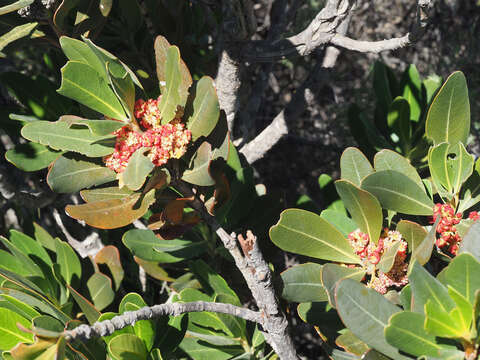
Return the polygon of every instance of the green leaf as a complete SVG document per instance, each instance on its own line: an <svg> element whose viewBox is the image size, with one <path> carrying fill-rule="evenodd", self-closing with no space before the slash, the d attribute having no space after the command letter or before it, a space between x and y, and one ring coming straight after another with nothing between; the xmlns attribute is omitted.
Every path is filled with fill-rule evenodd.
<svg viewBox="0 0 480 360"><path fill-rule="evenodd" d="M0 294L0 300L0 307L9 309L20 315L30 321L35 317L40 316L39 312L29 305L9 295L5 294Z"/></svg>
<svg viewBox="0 0 480 360"><path fill-rule="evenodd" d="M125 326L125 327L121 329L116 331L111 335L102 337L106 344L107 343L112 339L117 336L125 333L134 334L133 326ZM98 322L100 322L106 320L110 320L116 316L118 316L118 314L117 313L109 312L105 312L98 318Z"/></svg>
<svg viewBox="0 0 480 360"><path fill-rule="evenodd" d="M145 344L147 350L151 350L155 337L156 330L154 321L150 320L140 320L134 324L134 331L135 335L141 339ZM130 293L124 296L119 306L119 312L122 314L128 311L135 311L139 310L147 305L143 299L139 294L135 293Z"/></svg>
<svg viewBox="0 0 480 360"><path fill-rule="evenodd" d="M456 71L449 76L435 97L431 105L427 114L425 130L426 130L426 136L432 140L435 145L444 142L448 142L452 144L459 142L466 144L470 129L470 107L466 80L464 75L461 71Z"/></svg>
<svg viewBox="0 0 480 360"><path fill-rule="evenodd" d="M213 80L211 77L204 76L196 83L195 88L192 94L193 100L192 104L188 105L186 109L187 127L192 133L192 142L202 136L208 136L216 126L220 115L220 108Z"/></svg>
<svg viewBox="0 0 480 360"><path fill-rule="evenodd" d="M470 253L459 253L450 263L446 269L445 274L446 283L468 300L472 306L474 303L475 297L475 293L480 287L480 278L476 275L480 273L480 264Z"/></svg>
<svg viewBox="0 0 480 360"><path fill-rule="evenodd" d="M30 321L10 310L5 308L0 308L0 349L9 349L13 347L18 343L33 343L34 341L33 334L25 332L21 330L17 327L17 323L27 329L31 329L31 325Z"/></svg>
<svg viewBox="0 0 480 360"><path fill-rule="evenodd" d="M467 180L462 187L460 202L458 208L458 212L463 212L477 204L480 200L480 161L478 158L475 164L475 168L471 176Z"/></svg>
<svg viewBox="0 0 480 360"><path fill-rule="evenodd" d="M480 244L478 240L480 236L480 221L475 221L470 227L469 229L463 237L462 241L460 243L458 254L465 253L470 253L475 257L477 261L480 261Z"/></svg>
<svg viewBox="0 0 480 360"><path fill-rule="evenodd" d="M102 310L112 303L115 297L115 294L112 288L112 283L110 278L103 274L97 272L92 275L87 282L87 286L89 290L90 296L96 308L100 311Z"/></svg>
<svg viewBox="0 0 480 360"><path fill-rule="evenodd" d="M28 256L22 250L18 248L5 238L0 235L0 242L16 257L19 264L29 271L31 276L43 277L43 273L40 267Z"/></svg>
<svg viewBox="0 0 480 360"><path fill-rule="evenodd" d="M426 230L420 225L414 222L407 220L401 220L397 225L396 230L400 232L402 236L406 241L408 245L408 251L414 253L417 248L422 242L428 234Z"/></svg>
<svg viewBox="0 0 480 360"><path fill-rule="evenodd" d="M127 166L124 171L121 175L124 183L129 189L133 190L137 190L141 188L145 182L147 177L153 169L154 165L148 157L143 154L147 149L142 147L136 150L129 160Z"/></svg>
<svg viewBox="0 0 480 360"><path fill-rule="evenodd" d="M23 266L21 262L18 261L18 258L9 253L5 251L0 249L0 268L2 268L22 276L27 276L31 274L28 269L28 267Z"/></svg>
<svg viewBox="0 0 480 360"><path fill-rule="evenodd" d="M133 194L133 192L125 187L121 188L116 186L111 187L100 188L89 190L81 190L80 194L83 200L88 203L93 202L106 200L117 199L122 199L127 197Z"/></svg>
<svg viewBox="0 0 480 360"><path fill-rule="evenodd" d="M70 291L75 301L78 305L84 314L88 321L90 325L92 325L97 321L101 314L94 306L94 305L85 298L69 285L67 283L67 287Z"/></svg>
<svg viewBox="0 0 480 360"><path fill-rule="evenodd" d="M131 251L133 255L148 261L155 261L165 263L169 263L176 262L196 256L204 252L205 250L205 241L193 242L186 240L177 240L177 245L179 241L184 247L181 249L170 252L164 252L152 251L156 247L161 248L163 244L167 245L171 240L161 240L150 230L133 229L126 232L122 237L122 241L127 248Z"/></svg>
<svg viewBox="0 0 480 360"><path fill-rule="evenodd" d="M165 79L166 83L165 90L162 94L160 102L158 106L162 125L170 122L175 116L178 106L181 102L179 91L179 87L181 83L180 62L180 53L178 47L171 45L167 51L165 69Z"/></svg>
<svg viewBox="0 0 480 360"><path fill-rule="evenodd" d="M400 308L391 303L375 290L367 288L362 284L350 279L344 279L338 284L335 295L338 313L343 322L352 333L369 346L394 359L409 359L399 354L397 349L388 344L385 338L384 330L388 323L389 318L394 314L400 311Z"/></svg>
<svg viewBox="0 0 480 360"><path fill-rule="evenodd" d="M105 64L87 44L79 40L67 37L68 36L61 36L59 40L61 46L64 53L69 60L82 63L91 67L99 74L95 76L101 76L104 82L108 82L107 72Z"/></svg>
<svg viewBox="0 0 480 360"><path fill-rule="evenodd" d="M198 148L190 164L189 169L185 170L181 179L192 184L203 186L210 186L216 184L210 173L210 164L216 159L221 158L225 159L228 155L230 147L230 140L228 134L224 139L223 144L214 149L209 142L205 141Z"/></svg>
<svg viewBox="0 0 480 360"><path fill-rule="evenodd" d="M273 243L283 250L320 259L349 263L360 263L359 259L354 253L349 243L337 229L319 216L310 212L298 209L289 209L282 212L278 223L270 229L270 237ZM292 241L293 237L296 241Z"/></svg>
<svg viewBox="0 0 480 360"><path fill-rule="evenodd" d="M450 144L446 143L442 143L429 149L428 160L430 170L434 183L440 184L449 192L456 195L460 190L463 183L469 178L473 171L474 160L474 156L469 154L462 143Z"/></svg>
<svg viewBox="0 0 480 360"><path fill-rule="evenodd" d="M411 165L409 160L395 152L390 150L384 149L376 154L374 158L374 166L376 171L389 170L393 170L401 173L407 176L413 181L422 189L424 188L423 182L418 173L416 169Z"/></svg>
<svg viewBox="0 0 480 360"><path fill-rule="evenodd" d="M373 84L374 90L376 97L377 106L380 113L379 117L382 118L386 115L389 107L393 99L393 97L389 83L388 72L390 70L386 65L379 61L375 61L373 68Z"/></svg>
<svg viewBox="0 0 480 360"><path fill-rule="evenodd" d="M196 330L199 332L215 335L223 335L221 332L230 336L234 336L233 335L230 330L222 320L218 313L208 312L193 312L188 314L189 319L190 323L192 323L202 326ZM211 297L195 289L188 288L180 291L180 301L184 302L203 301L212 301ZM210 328L214 330L213 332L205 328ZM188 327L191 329L191 326Z"/></svg>
<svg viewBox="0 0 480 360"><path fill-rule="evenodd" d="M58 90L59 93L80 103L110 118L124 121L128 121L128 117L125 113L122 105L113 91L102 77L98 76L98 72L92 67L82 62L74 61L70 61L61 69L62 75L62 82L61 86Z"/></svg>
<svg viewBox="0 0 480 360"><path fill-rule="evenodd" d="M442 79L440 76L436 75L431 75L423 81L422 85L424 89L426 98L425 104L429 105L433 97L442 84Z"/></svg>
<svg viewBox="0 0 480 360"><path fill-rule="evenodd" d="M89 129L92 135L101 136L111 135L112 137L113 132L119 129L125 125L123 122L115 120L110 120L106 119L96 120L86 119L73 115L64 115L60 117L59 121L66 122L70 128L74 125L80 125L85 127Z"/></svg>
<svg viewBox="0 0 480 360"><path fill-rule="evenodd" d="M158 81L160 82L160 87L162 94L165 92L166 80L166 61L168 53L168 50L171 46L167 40L162 36L157 36L154 44L156 63L156 69ZM180 57L180 64L181 82L178 89L179 94L180 98L180 106L184 107L187 100L188 94L188 90L192 83L192 78L189 71L187 67Z"/></svg>
<svg viewBox="0 0 480 360"><path fill-rule="evenodd" d="M34 2L34 0L19 0L10 4L0 7L0 15L3 15L12 12L16 11L24 7L28 6Z"/></svg>
<svg viewBox="0 0 480 360"><path fill-rule="evenodd" d="M41 226L34 222L33 226L35 229L35 239L45 248L52 251L55 251L55 239L47 232Z"/></svg>
<svg viewBox="0 0 480 360"><path fill-rule="evenodd" d="M114 360L147 360L148 352L146 347L142 340L136 336L128 333L119 335L110 340L108 344L108 348L109 352Z"/></svg>
<svg viewBox="0 0 480 360"><path fill-rule="evenodd" d="M419 121L422 109L421 105L422 101L422 94L421 81L420 76L415 66L411 63L405 71L402 77L401 84L403 91L402 95L408 103L410 108L410 117L411 121L417 122Z"/></svg>
<svg viewBox="0 0 480 360"><path fill-rule="evenodd" d="M397 97L391 104L388 111L387 122L388 127L398 136L398 144L405 154L410 150L410 140L412 133L410 115L410 107L408 102L402 97Z"/></svg>
<svg viewBox="0 0 480 360"><path fill-rule="evenodd" d="M461 319L458 308L453 309L450 313L439 307L435 300L429 299L428 300L425 305L425 314L426 318L424 326L427 332L437 336L451 338L458 338L463 337L466 333L468 336L468 330L462 328Z"/></svg>
<svg viewBox="0 0 480 360"><path fill-rule="evenodd" d="M316 302L327 301L328 299L325 289L323 287L321 279L322 266L314 263L307 263L294 266L280 274L283 282L282 297L288 301L293 302Z"/></svg>
<svg viewBox="0 0 480 360"><path fill-rule="evenodd" d="M40 121L27 123L21 130L22 136L28 140L50 146L53 150L61 150L72 151L80 153L90 157L99 157L111 154L114 150L114 143L112 135L103 136L93 135L88 128L83 127L79 128L71 128L67 122L61 121L54 122Z"/></svg>
<svg viewBox="0 0 480 360"><path fill-rule="evenodd" d="M130 224L145 214L150 206L155 200L155 191L153 190L144 195L139 193L135 193L131 196L120 199L105 200L88 203L80 205L68 205L65 209L68 215L78 220L82 220L91 226L103 229L112 229L122 227Z"/></svg>
<svg viewBox="0 0 480 360"><path fill-rule="evenodd" d="M82 269L80 261L74 250L73 250L69 244L57 238L56 239L56 246L55 250L56 254L56 262L60 267L60 272L62 276L66 283L70 285L72 283L72 279L76 276L77 281L81 279Z"/></svg>
<svg viewBox="0 0 480 360"><path fill-rule="evenodd" d="M225 360L234 358L234 355L238 355L244 353L243 349L236 347L218 347L211 345L206 344L205 342L200 339L191 338L185 337L179 346L188 356L190 359L201 360Z"/></svg>
<svg viewBox="0 0 480 360"><path fill-rule="evenodd" d="M341 179L349 180L349 181L358 186L360 186L363 179L368 175L374 172L373 167L363 153L359 149L352 147L348 147L343 153L340 160L341 175Z"/></svg>
<svg viewBox="0 0 480 360"><path fill-rule="evenodd" d="M8 150L5 154L6 159L20 169L24 171L37 171L46 167L61 155L63 152L56 151L52 150L46 146L36 143L17 144L13 149Z"/></svg>
<svg viewBox="0 0 480 360"><path fill-rule="evenodd" d="M53 264L49 255L41 245L37 241L26 235L22 233L15 230L10 230L10 234L9 238L11 243L28 256L38 263L38 260L34 259L37 258L42 262L52 268Z"/></svg>
<svg viewBox="0 0 480 360"><path fill-rule="evenodd" d="M447 313L455 307L455 302L451 299L445 286L441 284L438 280L431 275L415 260L408 276L412 291L413 301L413 312L424 313L424 306L430 298L432 302L432 306L437 307Z"/></svg>
<svg viewBox="0 0 480 360"><path fill-rule="evenodd" d="M53 191L60 193L73 193L92 186L97 186L109 182L114 181L116 177L115 172L105 166L101 166L91 161L87 158L79 156L66 155L58 158L50 169L47 176L47 182Z"/></svg>
<svg viewBox="0 0 480 360"><path fill-rule="evenodd" d="M327 209L321 212L320 216L338 229L342 233L345 238L353 231L359 227L351 218L348 217L343 213L335 210Z"/></svg>
<svg viewBox="0 0 480 360"><path fill-rule="evenodd" d="M362 183L362 188L375 196L380 202L383 208L407 214L416 215L433 215L433 202L427 195L423 187L422 188L407 176L397 171L389 170L382 170L374 173L366 177Z"/></svg>
<svg viewBox="0 0 480 360"><path fill-rule="evenodd" d="M443 347L437 343L434 335L427 333L424 328L425 316L422 314L406 311L404 311L393 315L390 319L387 327L385 330L385 336L388 343L397 348L409 354L416 356L420 356L425 355L435 357L439 355L439 350Z"/></svg>
<svg viewBox="0 0 480 360"><path fill-rule="evenodd" d="M335 290L339 282L344 279L349 278L357 281L361 281L365 275L365 270L360 267L351 268L330 263L328 263L323 266L321 277L322 275L322 283L327 293L329 301L331 306L335 308L336 306L335 294Z"/></svg>
<svg viewBox="0 0 480 360"><path fill-rule="evenodd" d="M336 189L345 206L349 212L351 216L362 232L366 233L373 242L378 243L378 241L382 227L383 219L382 209L379 202L373 195L366 191L359 188L350 182L345 180L337 180L335 184Z"/></svg>
<svg viewBox="0 0 480 360"><path fill-rule="evenodd" d="M234 290L232 290L224 278L217 273L201 259L191 262L189 265L190 270L194 273L201 283L204 291L211 295L226 295L230 297L236 298L233 304L239 306L241 306L240 300Z"/></svg>
<svg viewBox="0 0 480 360"><path fill-rule="evenodd" d="M131 78L127 73L122 77L118 77L114 76L110 70L110 63L106 63L109 81L117 97L121 103L125 112L128 116L131 122L134 118L135 90L135 86Z"/></svg>
<svg viewBox="0 0 480 360"><path fill-rule="evenodd" d="M378 264L378 269L383 272L386 273L390 271L394 264L398 249L401 244L402 243L398 241L393 245L383 254L379 263Z"/></svg>
<svg viewBox="0 0 480 360"><path fill-rule="evenodd" d="M410 267L414 258L421 265L426 264L429 260L431 256L436 239L436 229L440 219L438 216L437 220L428 233L421 242L417 245L415 247L412 251Z"/></svg>
<svg viewBox="0 0 480 360"><path fill-rule="evenodd" d="M38 24L38 22L32 22L16 26L11 30L5 34L0 37L0 51L4 49L7 45L15 41L31 34ZM0 11L1 12L2 7Z"/></svg>

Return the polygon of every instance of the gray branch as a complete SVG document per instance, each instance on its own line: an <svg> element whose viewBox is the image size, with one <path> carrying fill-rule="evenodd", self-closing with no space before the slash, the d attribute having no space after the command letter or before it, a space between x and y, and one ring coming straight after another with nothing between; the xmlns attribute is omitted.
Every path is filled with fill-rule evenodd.
<svg viewBox="0 0 480 360"><path fill-rule="evenodd" d="M240 151L246 158L247 161L251 164L264 157L266 153L284 137L288 134L288 122L292 122L302 115L303 111L310 103L314 101L314 94L329 81L329 70L334 67L339 54L339 50L333 47L327 47L323 61L314 68L300 88L296 91L291 100L284 110L282 110L264 130L251 141L242 147ZM338 27L338 32L346 34L351 16L349 14Z"/></svg>
<svg viewBox="0 0 480 360"><path fill-rule="evenodd" d="M242 52L245 59L249 61L265 61L269 62L292 56L305 56L311 54L314 50L328 45L332 45L351 50L362 52L376 53L384 51L390 51L401 48L414 43L423 35L428 21L428 12L433 0L418 0L416 16L410 32L402 37L379 41L364 41L351 39L338 32L339 25L351 14L354 9L356 1L352 0L328 0L325 6L305 30L293 36L272 43L265 41L251 41Z"/></svg>
<svg viewBox="0 0 480 360"><path fill-rule="evenodd" d="M236 113L239 107L239 98L238 94L242 85L241 76L242 64L239 60L240 56L238 42L245 42L255 31L256 27L256 23L253 12L253 5L251 0L225 0L222 5L224 18L220 42L222 47L215 83L219 100L220 106L226 113L229 130L233 132L233 126Z"/></svg>
<svg viewBox="0 0 480 360"><path fill-rule="evenodd" d="M264 259L254 235L248 230L246 239L239 235L239 240L242 250L239 248L235 234L230 235L224 230L213 216L209 214L203 202L196 197L188 184L181 181L175 186L187 197L194 196L194 200L190 201L190 206L197 211L204 220L216 233L233 258L237 267L242 274L264 319L262 325L264 331L264 335L267 341L278 355L280 359L294 360L298 359L292 339L288 331L288 322L285 315L281 309L276 298L272 280L272 274L268 265Z"/></svg>
<svg viewBox="0 0 480 360"><path fill-rule="evenodd" d="M132 325L141 320L146 320L168 315L175 316L191 312L201 312L206 311L227 314L242 318L246 320L258 323L262 325L264 321L260 313L254 311L229 304L198 301L199 302L179 303L170 303L157 305L150 307L145 307L136 311L128 311L109 320L94 323L93 325L81 325L71 330L65 331L64 335L67 341L75 341L73 340L85 341L95 337L107 336L127 326Z"/></svg>

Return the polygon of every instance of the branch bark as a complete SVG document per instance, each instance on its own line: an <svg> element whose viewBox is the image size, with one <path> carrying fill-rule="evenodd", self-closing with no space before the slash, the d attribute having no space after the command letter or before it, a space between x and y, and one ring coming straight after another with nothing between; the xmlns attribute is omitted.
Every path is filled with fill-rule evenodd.
<svg viewBox="0 0 480 360"><path fill-rule="evenodd" d="M414 43L422 36L425 31L428 21L428 12L433 0L418 0L416 16L410 32L401 37L380 41L366 41L350 39L338 30L339 26L352 12L355 6L355 1L349 0L329 0L325 6L305 30L293 36L271 43L264 41L251 41L242 52L244 59L251 61L265 61L269 62L292 56L305 56L310 54L315 50L323 46L332 45L350 50L368 53L376 53L395 50Z"/></svg>
<svg viewBox="0 0 480 360"><path fill-rule="evenodd" d="M137 321L150 319L168 315L175 316L191 312L201 312L206 311L227 314L242 318L246 320L262 324L264 320L259 312L254 311L229 304L198 301L199 302L181 303L169 303L157 305L150 307L145 307L136 311L128 311L109 320L94 323L93 325L81 325L71 330L65 331L64 335L67 341L75 341L73 340L85 341L95 337L107 336L127 326L135 324Z"/></svg>
<svg viewBox="0 0 480 360"><path fill-rule="evenodd" d="M195 196L188 184L181 181L174 185L182 192L185 197L194 196L194 200L189 202L190 206L197 211L204 220L216 233L233 258L237 267L242 274L264 319L262 324L264 336L273 349L281 359L294 360L298 359L292 339L288 331L288 322L285 315L281 309L276 298L272 280L272 274L268 265L264 259L254 235L249 230L247 233L247 240L239 235L239 240L242 245L243 253L238 244L234 234L230 235L224 230L213 216L209 214L203 202Z"/></svg>
<svg viewBox="0 0 480 360"><path fill-rule="evenodd" d="M255 32L256 24L253 12L253 5L251 0L228 0L223 2L223 14L224 18L220 42L223 46L220 56L217 74L215 81L220 106L226 113L229 131L233 133L235 115L239 107L239 98L238 94L242 84L241 73L242 62L240 60L240 53L237 43L246 41Z"/></svg>

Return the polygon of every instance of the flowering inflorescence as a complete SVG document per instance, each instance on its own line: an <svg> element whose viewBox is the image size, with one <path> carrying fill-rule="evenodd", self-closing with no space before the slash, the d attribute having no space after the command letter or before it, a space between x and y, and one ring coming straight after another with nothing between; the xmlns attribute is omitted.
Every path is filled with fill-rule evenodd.
<svg viewBox="0 0 480 360"><path fill-rule="evenodd" d="M377 244L370 240L368 235L357 229L348 235L349 241L356 254L360 257L362 266L371 277L368 286L383 294L386 293L388 288L394 286L400 287L408 284L407 273L408 264L405 262L407 250L407 244L398 231L384 230ZM397 243L400 243L395 258L392 268L386 273L376 267L384 254Z"/></svg>
<svg viewBox="0 0 480 360"><path fill-rule="evenodd" d="M456 255L458 250L458 243L462 240L457 230L456 225L459 224L462 218L462 213L456 213L452 206L449 204L444 204L436 203L434 209L434 213L432 223L436 222L440 215L440 219L436 231L439 235L436 241L437 247L447 251L453 255Z"/></svg>
<svg viewBox="0 0 480 360"><path fill-rule="evenodd" d="M136 118L145 131L142 133L134 131L129 125L125 126L114 132L117 138L116 140L115 151L104 159L106 166L119 173L123 172L127 165L130 158L135 151L143 147L148 152L147 155L155 166L161 166L167 163L170 158L179 158L185 154L188 145L191 139L191 133L180 120L184 112L178 111L174 120L167 124L161 125L161 121L160 112L158 108L159 99L139 100L135 103L134 114Z"/></svg>

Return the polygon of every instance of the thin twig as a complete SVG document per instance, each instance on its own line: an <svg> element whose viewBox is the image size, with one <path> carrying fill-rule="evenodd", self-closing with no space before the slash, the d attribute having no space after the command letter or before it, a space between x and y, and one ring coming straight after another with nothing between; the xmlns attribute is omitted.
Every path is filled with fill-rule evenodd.
<svg viewBox="0 0 480 360"><path fill-rule="evenodd" d="M134 324L138 321L151 319L169 315L176 316L186 313L207 311L232 315L243 319L261 324L263 323L263 319L260 313L244 308L229 304L198 301L197 302L181 303L167 303L143 308L136 311L128 311L109 320L97 322L90 326L85 324L64 332L64 335L67 341L75 341L73 340L85 341L97 337L110 335L119 330Z"/></svg>
<svg viewBox="0 0 480 360"><path fill-rule="evenodd" d="M193 192L187 183L180 181L174 185L182 192L185 197L195 196L193 200L189 202L190 206L197 211L204 220L216 233L233 258L237 267L242 274L255 300L258 307L265 318L262 324L265 338L281 359L294 360L298 359L292 339L288 331L288 322L285 315L281 309L276 298L272 280L272 273L259 248L255 237L251 232L247 232L247 240L240 238L244 246L246 253L242 253L234 234L230 235L224 230L215 218L207 210L204 204Z"/></svg>

